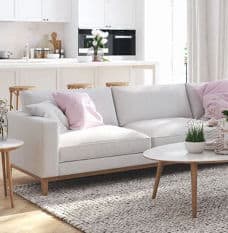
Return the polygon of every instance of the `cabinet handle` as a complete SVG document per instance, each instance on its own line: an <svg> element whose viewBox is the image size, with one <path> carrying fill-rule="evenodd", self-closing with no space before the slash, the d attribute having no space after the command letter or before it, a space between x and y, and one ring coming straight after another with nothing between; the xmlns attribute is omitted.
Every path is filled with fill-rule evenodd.
<svg viewBox="0 0 228 233"><path fill-rule="evenodd" d="M133 36L129 35L117 35L113 37L116 39L133 39Z"/></svg>

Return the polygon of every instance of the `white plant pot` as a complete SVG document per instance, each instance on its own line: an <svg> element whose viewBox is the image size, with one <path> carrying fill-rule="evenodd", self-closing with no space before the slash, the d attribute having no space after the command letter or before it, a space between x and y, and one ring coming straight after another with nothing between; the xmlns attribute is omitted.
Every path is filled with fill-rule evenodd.
<svg viewBox="0 0 228 233"><path fill-rule="evenodd" d="M185 146L187 151L190 153L195 153L193 154L202 153L204 151L205 143L206 142L185 142Z"/></svg>

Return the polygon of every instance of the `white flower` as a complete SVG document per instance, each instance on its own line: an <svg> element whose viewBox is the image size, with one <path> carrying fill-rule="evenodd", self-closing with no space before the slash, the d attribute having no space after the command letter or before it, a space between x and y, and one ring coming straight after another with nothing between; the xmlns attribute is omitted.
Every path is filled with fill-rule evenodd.
<svg viewBox="0 0 228 233"><path fill-rule="evenodd" d="M95 48L97 45L97 41L94 40L92 43L92 44Z"/></svg>
<svg viewBox="0 0 228 233"><path fill-rule="evenodd" d="M103 32L103 36L101 37L106 38L107 38L109 34L108 32Z"/></svg>
<svg viewBox="0 0 228 233"><path fill-rule="evenodd" d="M95 29L92 30L92 34L95 38L98 34L99 36L99 30Z"/></svg>
<svg viewBox="0 0 228 233"><path fill-rule="evenodd" d="M103 32L101 30L97 30L97 36L99 37L103 37Z"/></svg>
<svg viewBox="0 0 228 233"><path fill-rule="evenodd" d="M109 34L108 32L104 32L100 30L96 29L93 29L91 33L94 37L107 38Z"/></svg>
<svg viewBox="0 0 228 233"><path fill-rule="evenodd" d="M108 41L107 39L103 38L101 41L101 42L104 46Z"/></svg>

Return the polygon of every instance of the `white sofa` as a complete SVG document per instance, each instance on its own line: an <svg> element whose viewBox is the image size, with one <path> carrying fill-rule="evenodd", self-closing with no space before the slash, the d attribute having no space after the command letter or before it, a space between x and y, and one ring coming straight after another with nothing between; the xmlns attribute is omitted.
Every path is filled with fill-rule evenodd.
<svg viewBox="0 0 228 233"><path fill-rule="evenodd" d="M57 122L43 117L32 117L26 113L26 105L40 102L52 98L51 91L27 91L23 93L22 102L23 112L9 112L9 137L20 139L25 142L24 146L12 153L12 163L14 167L36 177L41 180L43 194L47 194L48 182L53 180L70 178L114 171L118 171L122 169L134 169L138 167L151 166L152 162L144 158L141 153L152 147L164 144L179 142L184 140L187 124L191 118L200 118L203 113L203 108L199 98L190 85L179 84L181 85L174 85L142 87L129 87L101 88L82 90L87 92L93 100L98 110L104 118L105 125L84 130L78 131L68 131L60 134L58 130Z"/></svg>

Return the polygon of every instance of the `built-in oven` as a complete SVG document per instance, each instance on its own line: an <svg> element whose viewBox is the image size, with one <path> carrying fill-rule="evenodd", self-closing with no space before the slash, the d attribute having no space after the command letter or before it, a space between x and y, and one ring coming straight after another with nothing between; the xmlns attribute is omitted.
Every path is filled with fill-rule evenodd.
<svg viewBox="0 0 228 233"><path fill-rule="evenodd" d="M136 55L136 41L135 31L133 30L116 30L115 32L114 30L112 34L113 38L113 55L126 55L131 56Z"/></svg>
<svg viewBox="0 0 228 233"><path fill-rule="evenodd" d="M108 39L108 43L106 44L106 48L103 49L103 53L106 55L131 56L135 56L136 54L136 31L134 30L102 30L109 33ZM79 29L78 32L78 55L81 56L85 56L89 54L90 52L90 46L92 41L94 37L91 34L91 29Z"/></svg>

